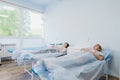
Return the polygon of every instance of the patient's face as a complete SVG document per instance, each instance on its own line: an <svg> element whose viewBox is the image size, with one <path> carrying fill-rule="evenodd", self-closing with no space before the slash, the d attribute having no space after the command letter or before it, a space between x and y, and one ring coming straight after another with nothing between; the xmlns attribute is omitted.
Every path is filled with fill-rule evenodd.
<svg viewBox="0 0 120 80"><path fill-rule="evenodd" d="M99 45L97 44L96 43L93 47L94 50L98 50L99 52Z"/></svg>
<svg viewBox="0 0 120 80"><path fill-rule="evenodd" d="M67 45L67 43L63 43L65 44L62 46L66 47Z"/></svg>

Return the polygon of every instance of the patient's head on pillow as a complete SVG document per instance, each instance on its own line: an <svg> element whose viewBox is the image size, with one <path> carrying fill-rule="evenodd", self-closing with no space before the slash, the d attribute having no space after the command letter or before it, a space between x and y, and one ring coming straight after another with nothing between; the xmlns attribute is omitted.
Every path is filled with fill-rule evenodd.
<svg viewBox="0 0 120 80"><path fill-rule="evenodd" d="M63 46L66 48L68 48L69 47L69 43L67 42L65 42Z"/></svg>
<svg viewBox="0 0 120 80"><path fill-rule="evenodd" d="M100 44L95 44L93 47L93 49L98 51L102 52L102 48Z"/></svg>

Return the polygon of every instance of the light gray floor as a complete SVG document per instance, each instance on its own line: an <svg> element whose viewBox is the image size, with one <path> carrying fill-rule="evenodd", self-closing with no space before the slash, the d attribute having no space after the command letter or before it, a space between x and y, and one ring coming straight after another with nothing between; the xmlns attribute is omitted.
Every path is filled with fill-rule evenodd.
<svg viewBox="0 0 120 80"><path fill-rule="evenodd" d="M17 66L17 64L13 61L4 61L3 63L2 61L2 66L0 66L0 80L30 80L31 77L27 74L29 73L25 73L23 69L23 66ZM34 80L38 80L36 77ZM29 65L28 67L30 67Z"/></svg>

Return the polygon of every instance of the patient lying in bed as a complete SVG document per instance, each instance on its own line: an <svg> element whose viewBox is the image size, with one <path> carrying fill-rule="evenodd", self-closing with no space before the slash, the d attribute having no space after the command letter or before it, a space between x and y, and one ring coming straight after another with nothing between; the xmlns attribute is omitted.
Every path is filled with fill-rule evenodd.
<svg viewBox="0 0 120 80"><path fill-rule="evenodd" d="M93 49L86 48L82 48L81 51L77 52L73 54L66 55L61 57L55 58L44 59L38 62L32 67L37 74L37 72L41 74L42 74L41 71L46 70L49 72L51 72L56 69L58 68L54 65L56 65L62 67L68 70L72 69L74 67L79 67L83 65L84 65L97 61L102 61L104 57L103 58L102 50L101 46L99 44L95 44L93 47ZM52 76L54 76L53 74Z"/></svg>
<svg viewBox="0 0 120 80"><path fill-rule="evenodd" d="M62 46L63 47L54 46L50 46L52 47L47 48L34 52L35 53L53 53L60 52L61 53L66 52L68 47L69 47L69 43L65 42Z"/></svg>
<svg viewBox="0 0 120 80"><path fill-rule="evenodd" d="M103 59L102 46L101 48L100 44L95 44L93 47L93 49L85 48L80 49L83 50L92 54L93 54L94 57L99 60L102 61Z"/></svg>
<svg viewBox="0 0 120 80"><path fill-rule="evenodd" d="M33 54L38 54L39 56L40 53L54 53L53 56L55 55L55 54L59 56L66 55L67 53L67 48L69 47L69 43L65 42L63 46L62 47L54 46L48 47L43 49L43 48L39 50L30 52L31 51L20 50L16 50L13 52L12 59L16 59L22 56L25 57L26 57L26 56L31 58L32 56L33 58ZM43 55L45 56L49 56L50 54L49 55L47 54ZM59 55L57 54L55 53L59 53ZM43 54L41 54L41 55L42 55ZM52 56L52 55L51 54L51 56Z"/></svg>

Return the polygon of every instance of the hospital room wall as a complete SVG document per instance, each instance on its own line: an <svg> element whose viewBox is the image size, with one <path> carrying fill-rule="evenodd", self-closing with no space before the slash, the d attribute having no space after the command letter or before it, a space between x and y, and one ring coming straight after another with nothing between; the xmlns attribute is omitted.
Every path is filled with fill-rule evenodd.
<svg viewBox="0 0 120 80"><path fill-rule="evenodd" d="M76 44L82 41L87 42L85 41L89 41L91 45L97 42L101 44L102 46L111 48L113 51L113 56L112 63L110 67L110 74L114 76L119 77L119 73L120 71L119 66L120 68L120 61L119 63L120 57L120 47L119 43L120 39L119 34L120 36L120 23L119 25L120 17L120 0L63 0L59 3L57 3L49 6L47 9L45 14L46 18L45 31L45 37L48 43L55 43L67 41L72 44Z"/></svg>

